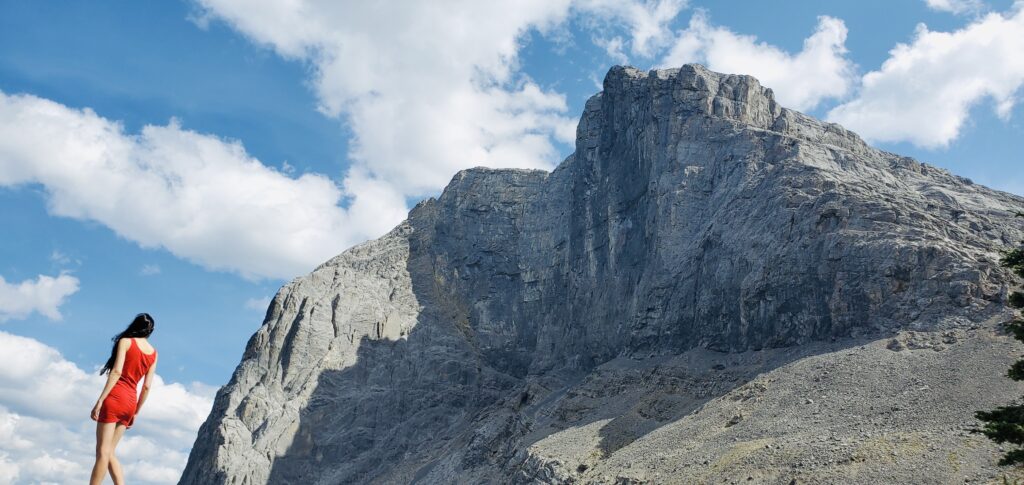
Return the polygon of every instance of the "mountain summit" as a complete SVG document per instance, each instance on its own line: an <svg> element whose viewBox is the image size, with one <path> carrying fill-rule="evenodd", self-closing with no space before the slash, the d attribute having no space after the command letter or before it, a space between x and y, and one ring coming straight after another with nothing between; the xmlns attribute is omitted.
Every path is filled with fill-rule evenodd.
<svg viewBox="0 0 1024 485"><path fill-rule="evenodd" d="M879 483L984 480L996 475L998 450L983 437L970 434L974 411L1010 401L1024 390L1000 375L1020 350L998 331L1011 274L998 266L999 251L1024 239L1024 227L1010 216L1024 201L914 160L870 147L851 131L784 108L753 77L713 73L697 64L649 72L617 66L606 75L603 91L589 99L577 129L576 151L552 172L481 169L461 170L437 199L424 200L388 235L352 248L280 289L228 385L222 388L193 448L181 483L637 483L726 481Z"/></svg>

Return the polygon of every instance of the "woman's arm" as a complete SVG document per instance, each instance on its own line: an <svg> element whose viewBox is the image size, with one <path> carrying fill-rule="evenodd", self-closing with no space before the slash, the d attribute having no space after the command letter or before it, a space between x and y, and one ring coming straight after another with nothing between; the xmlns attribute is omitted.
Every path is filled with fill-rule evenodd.
<svg viewBox="0 0 1024 485"><path fill-rule="evenodd" d="M130 343L126 337L118 341L118 346L114 364L108 375L106 383L91 413L91 419L98 420L100 409L104 400L109 394L122 373L125 355Z"/></svg>
<svg viewBox="0 0 1024 485"><path fill-rule="evenodd" d="M139 397L135 413L137 414L146 400L154 377L158 356L154 360L153 364L150 366L144 379L143 387Z"/></svg>

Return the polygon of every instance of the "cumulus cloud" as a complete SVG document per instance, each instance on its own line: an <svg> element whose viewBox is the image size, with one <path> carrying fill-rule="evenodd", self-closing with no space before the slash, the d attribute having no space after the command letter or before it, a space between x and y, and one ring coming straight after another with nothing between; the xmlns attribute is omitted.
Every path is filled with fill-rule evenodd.
<svg viewBox="0 0 1024 485"><path fill-rule="evenodd" d="M69 296L77 292L79 288L79 280L73 276L63 273L55 277L40 275L34 280L26 280L16 284L8 282L0 275L0 322L12 319L23 319L36 312L52 320L62 320L59 308Z"/></svg>
<svg viewBox="0 0 1024 485"><path fill-rule="evenodd" d="M802 50L795 54L790 54L775 46L759 41L753 36L738 34L724 27L712 25L704 11L698 11L692 16L687 28L679 32L671 48L660 64L665 67L673 67L692 62L704 63L709 69L722 72L753 75L764 85L771 88L780 102L787 107L800 110L812 109L825 99L840 98L848 94L855 80L854 65L846 56L845 44L847 29L842 20L826 16L819 17L815 32L804 40Z"/></svg>
<svg viewBox="0 0 1024 485"><path fill-rule="evenodd" d="M522 36L532 29L545 31L564 21L569 12L569 0L548 0L477 2L363 2L244 0L200 0L204 20L218 19L287 58L308 62L313 68L312 83L324 114L345 118L354 135L350 157L354 163L344 184L365 185L413 196L430 193L445 185L457 170L472 166L550 168L559 160L555 143L572 141L575 121L565 115L567 108L563 95L545 90L518 72L517 58Z"/></svg>
<svg viewBox="0 0 1024 485"><path fill-rule="evenodd" d="M247 299L244 305L246 309L258 311L266 311L270 305L271 301L271 297L267 296L259 298L251 298Z"/></svg>
<svg viewBox="0 0 1024 485"><path fill-rule="evenodd" d="M87 482L94 456L95 424L87 417L106 379L94 372L88 373L63 358L58 351L36 340L0 331L0 483L82 483ZM128 431L118 448L118 456L133 482L150 483L174 483L180 475L199 427L212 407L213 388L200 384L185 385L165 382L157 376L149 398L134 427Z"/></svg>
<svg viewBox="0 0 1024 485"><path fill-rule="evenodd" d="M583 15L583 23L592 30L602 32L595 36L595 43L605 49L609 56L617 61L627 63L630 57L625 53L625 46L629 45L630 53L641 58L650 58L667 45L672 40L672 34L669 24L689 3L684 0L662 0L642 2L632 2L617 0L578 0L573 7ZM624 30L627 38L622 35L605 35L610 31L614 32Z"/></svg>
<svg viewBox="0 0 1024 485"><path fill-rule="evenodd" d="M991 101L998 116L1006 119L1017 102L1017 94L1024 80L1024 19L1024 4L1018 3L1006 14L991 13L954 32L935 32L920 23L912 43L896 45L880 69L864 74L859 93L851 100L831 110L827 119L840 123L873 141L909 141L919 146L933 148L945 146L958 137L968 117L970 109L984 101Z"/></svg>
<svg viewBox="0 0 1024 485"><path fill-rule="evenodd" d="M88 109L74 109L35 96L0 94L0 187L36 183L44 187L50 214L102 223L123 237L146 247L161 247L182 258L211 269L233 271L251 278L289 278L304 272L355 243L383 234L406 216L408 200L437 192L460 169L477 166L551 169L559 161L562 143L572 143L576 123L562 94L543 88L520 71L518 55L528 32L551 33L575 14L624 28L623 50L649 56L671 36L666 25L685 4L683 0L612 2L605 0L509 0L497 2L415 2L399 3L250 0L198 0L196 18L198 25L219 20L284 57L308 64L321 111L344 122L351 130L350 165L339 184L319 174L292 175L288 169L277 171L248 155L240 142L187 130L174 120L166 125L148 125L136 134Z"/></svg>
<svg viewBox="0 0 1024 485"><path fill-rule="evenodd" d="M934 10L949 12L954 14L958 14L978 13L982 11L986 8L985 4L980 0L925 0L927 6Z"/></svg>
<svg viewBox="0 0 1024 485"><path fill-rule="evenodd" d="M613 2L605 0L547 0L476 2L378 2L198 0L200 25L219 20L286 58L308 63L312 69L312 85L324 114L343 119L352 131L350 158L353 163L343 184L354 193L388 191L414 197L430 194L443 187L457 170L475 166L551 169L560 159L558 144L573 142L576 118L568 115L564 95L543 88L521 72L518 56L525 35L531 32L552 33L572 15L582 15L602 25L623 25L625 38L608 41L639 54L651 54L670 33L665 26L686 3L681 0L661 0L649 2ZM398 222L392 213L380 214L368 207L350 211L376 221Z"/></svg>
<svg viewBox="0 0 1024 485"><path fill-rule="evenodd" d="M40 183L45 189L50 214L100 222L120 235L145 247L163 247L175 255L212 269L231 270L248 277L289 278L309 270L354 243L383 233L406 214L403 195L355 176L348 179L342 188L322 175L307 174L294 178L268 167L248 155L240 143L186 130L174 121L164 126L145 126L140 133L126 133L122 126L87 109L79 110L30 95L8 95L0 92L0 187ZM339 205L348 197L349 211ZM358 216L350 216L350 210L359 210Z"/></svg>

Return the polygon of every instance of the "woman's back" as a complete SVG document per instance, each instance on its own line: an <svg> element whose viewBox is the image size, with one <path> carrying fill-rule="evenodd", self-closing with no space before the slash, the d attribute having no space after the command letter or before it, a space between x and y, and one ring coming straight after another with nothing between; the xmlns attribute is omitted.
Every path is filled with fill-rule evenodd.
<svg viewBox="0 0 1024 485"><path fill-rule="evenodd" d="M156 349L150 345L145 338L130 338L131 342L128 349L125 354L121 375L118 382L119 385L125 385L129 387L134 397L138 384L146 374L156 358Z"/></svg>
<svg viewBox="0 0 1024 485"><path fill-rule="evenodd" d="M149 343L147 338L134 338L135 343L142 352L144 355L154 354L157 350Z"/></svg>

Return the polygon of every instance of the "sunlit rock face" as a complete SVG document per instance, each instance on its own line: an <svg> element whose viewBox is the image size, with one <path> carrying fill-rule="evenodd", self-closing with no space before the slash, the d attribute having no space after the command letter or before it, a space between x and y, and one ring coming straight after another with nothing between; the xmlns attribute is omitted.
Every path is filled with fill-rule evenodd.
<svg viewBox="0 0 1024 485"><path fill-rule="evenodd" d="M995 446L968 432L974 411L1008 401L1023 391L1000 375L1018 350L998 329L1012 276L997 266L1000 250L1024 240L1021 220L1010 217L1024 199L980 186L940 169L869 147L852 132L781 107L754 78L713 73L696 64L677 69L646 72L616 66L606 75L603 91L590 99L579 123L575 152L553 171L472 169L459 172L439 197L422 202L391 233L347 251L281 289L200 433L181 481L188 484L573 482L622 483L754 480L761 483L820 482L939 482L987 479L997 473Z"/></svg>

